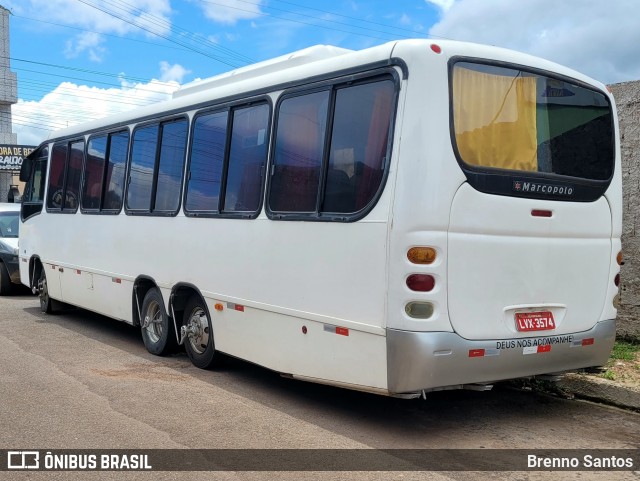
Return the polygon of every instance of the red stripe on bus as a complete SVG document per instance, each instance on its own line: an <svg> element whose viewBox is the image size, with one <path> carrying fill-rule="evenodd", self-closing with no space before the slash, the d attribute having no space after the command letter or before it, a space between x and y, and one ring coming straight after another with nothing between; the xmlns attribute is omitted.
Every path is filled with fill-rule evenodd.
<svg viewBox="0 0 640 481"><path fill-rule="evenodd" d="M335 333L341 335L345 336L349 336L349 330L348 328L340 327L336 327Z"/></svg>

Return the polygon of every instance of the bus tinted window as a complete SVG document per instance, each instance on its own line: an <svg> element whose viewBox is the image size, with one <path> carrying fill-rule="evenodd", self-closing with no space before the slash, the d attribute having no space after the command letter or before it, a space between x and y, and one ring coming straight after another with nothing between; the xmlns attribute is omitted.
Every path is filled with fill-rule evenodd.
<svg viewBox="0 0 640 481"><path fill-rule="evenodd" d="M108 210L120 210L122 203L122 197L124 189L124 181L126 160L129 141L129 133L125 131L109 135L110 144L109 147L109 156L106 173L105 186L106 193L103 205L103 209Z"/></svg>
<svg viewBox="0 0 640 481"><path fill-rule="evenodd" d="M81 174L84 155L84 141L79 141L71 143L71 145L66 180L66 193L64 200L63 210L69 210L76 211L79 205L79 194Z"/></svg>
<svg viewBox="0 0 640 481"><path fill-rule="evenodd" d="M154 211L173 212L179 208L181 185L184 164L187 134L187 121L183 119L176 121L162 124L162 137L160 147L159 164L157 178L157 183L155 200L153 208Z"/></svg>
<svg viewBox="0 0 640 481"><path fill-rule="evenodd" d="M282 101L278 114L274 164L269 196L270 211L287 213L304 212L319 214L353 214L365 208L372 201L380 187L388 154L390 128L395 105L395 86L392 80L385 80L335 87L334 107L329 114L332 126L328 140L325 131L330 92L320 92L286 99ZM324 174L324 187L320 182L320 173Z"/></svg>
<svg viewBox="0 0 640 481"><path fill-rule="evenodd" d="M394 86L392 81L383 81L345 88L337 90L325 191L321 210L324 212L351 213L361 210L370 202L376 193L381 182L387 150L394 94Z"/></svg>
<svg viewBox="0 0 640 481"><path fill-rule="evenodd" d="M63 191L64 185L65 166L66 164L68 147L66 142L61 143L56 143L53 147L51 158L51 165L48 185L47 204L47 209L59 210L62 206Z"/></svg>
<svg viewBox="0 0 640 481"><path fill-rule="evenodd" d="M158 131L159 127L158 124L137 129L134 133L131 158L130 177L130 182L127 194L127 208L133 210L141 210L150 211L151 207L151 197L157 145Z"/></svg>
<svg viewBox="0 0 640 481"><path fill-rule="evenodd" d="M190 174L188 178L185 209L189 211L217 211L218 209L226 141L228 117L228 112L224 111L200 116L196 118L191 149L190 168Z"/></svg>
<svg viewBox="0 0 640 481"><path fill-rule="evenodd" d="M232 132L224 202L224 211L228 212L235 211L241 212L256 211L260 204L260 197L262 181L262 174L267 152L267 132L269 116L269 108L267 104L234 110Z"/></svg>
<svg viewBox="0 0 640 481"><path fill-rule="evenodd" d="M85 178L82 196L82 208L88 210L97 210L100 208L102 193L102 184L107 148L107 135L91 138L89 142L85 167Z"/></svg>
<svg viewBox="0 0 640 481"><path fill-rule="evenodd" d="M125 167L129 136L128 132L124 131L90 138L88 146L88 153L85 166L84 183L82 198L82 206L85 211L119 211L121 207L124 182Z"/></svg>
<svg viewBox="0 0 640 481"><path fill-rule="evenodd" d="M316 208L320 175L327 122L327 112L330 91L325 91L284 99L279 107L274 161L274 171L270 188L269 203L271 210L278 212L315 212Z"/></svg>
<svg viewBox="0 0 640 481"><path fill-rule="evenodd" d="M612 176L614 159L614 145L611 108L604 94L572 83L521 70L460 61L453 66L452 104L456 147L462 162L474 167L557 174L595 180L607 180Z"/></svg>
<svg viewBox="0 0 640 481"><path fill-rule="evenodd" d="M47 209L55 212L60 210L74 212L77 210L79 203L79 194L80 180L84 154L84 141L76 141L72 143L62 142L55 144L52 152L51 167L51 174L49 179L47 199Z"/></svg>

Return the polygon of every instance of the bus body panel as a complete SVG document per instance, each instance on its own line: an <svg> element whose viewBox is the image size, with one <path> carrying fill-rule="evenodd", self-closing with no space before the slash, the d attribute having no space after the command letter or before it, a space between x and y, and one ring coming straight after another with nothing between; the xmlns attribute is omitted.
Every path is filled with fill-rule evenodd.
<svg viewBox="0 0 640 481"><path fill-rule="evenodd" d="M505 202L501 196L480 193L465 183L459 190L452 204L448 251L448 291L449 311L454 330L465 339L497 339L529 336L532 332L518 332L515 315L521 312L552 312L556 327L548 330L547 334L565 334L590 329L598 320L606 299L611 257L611 215L608 202L603 198L591 203L557 202L515 198ZM552 217L537 217L531 214L536 210L550 211Z"/></svg>
<svg viewBox="0 0 640 481"><path fill-rule="evenodd" d="M319 382L329 383L335 381L365 388L387 389L386 337L382 334L374 334L356 329L344 329L345 322L338 325L283 314L244 306L241 312L223 302L224 309L217 313L214 308L215 299L206 299L212 318L216 348L223 352L288 375L313 377Z"/></svg>
<svg viewBox="0 0 640 481"><path fill-rule="evenodd" d="M451 199L466 177L457 165L449 140L447 59L445 55L434 53L425 42L399 42L394 49L393 55L403 58L410 66L409 78L402 84L405 95L404 104L402 137L397 139L394 147L399 157L392 215L392 227L390 237L387 324L389 328L411 331L452 331L447 304L446 274L448 254L447 237ZM407 251L413 246L431 246L437 250L436 262L428 266L421 266L409 263ZM413 292L406 286L407 276L426 272L435 275L435 287L430 293ZM409 317L405 311L406 304L413 301L434 303L434 314L428 319L416 319Z"/></svg>

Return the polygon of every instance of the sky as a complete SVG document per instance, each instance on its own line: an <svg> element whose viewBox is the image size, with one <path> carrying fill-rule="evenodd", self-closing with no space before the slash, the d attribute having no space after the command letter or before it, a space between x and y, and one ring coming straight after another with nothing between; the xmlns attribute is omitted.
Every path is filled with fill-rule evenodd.
<svg viewBox="0 0 640 481"><path fill-rule="evenodd" d="M12 106L13 128L21 145L36 145L49 137L55 130L169 98L180 85L314 45L325 44L357 50L404 38L442 38L475 42L515 49L561 63L608 84L640 79L640 21L638 0L384 0L273 0L0 0L0 4L10 11L10 64L18 79L18 103Z"/></svg>

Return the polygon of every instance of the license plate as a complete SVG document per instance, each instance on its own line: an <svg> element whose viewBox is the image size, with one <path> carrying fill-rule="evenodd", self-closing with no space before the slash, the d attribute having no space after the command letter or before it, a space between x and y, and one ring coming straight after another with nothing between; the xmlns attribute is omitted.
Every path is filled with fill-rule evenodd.
<svg viewBox="0 0 640 481"><path fill-rule="evenodd" d="M516 329L521 332L538 331L552 330L556 327L552 312L548 311L541 311L537 312L527 312L515 313Z"/></svg>

